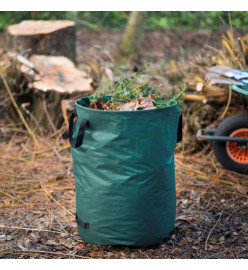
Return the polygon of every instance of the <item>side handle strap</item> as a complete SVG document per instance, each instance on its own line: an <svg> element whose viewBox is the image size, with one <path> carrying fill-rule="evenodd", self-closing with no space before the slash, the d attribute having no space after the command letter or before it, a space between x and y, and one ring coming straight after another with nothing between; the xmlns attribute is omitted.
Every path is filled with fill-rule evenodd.
<svg viewBox="0 0 248 270"><path fill-rule="evenodd" d="M77 213L76 215L76 221L77 225L85 229L89 229L89 223L82 220L79 220L77 216Z"/></svg>
<svg viewBox="0 0 248 270"><path fill-rule="evenodd" d="M179 119L178 125L177 136L177 142L180 142L182 139L182 114L181 112Z"/></svg>
<svg viewBox="0 0 248 270"><path fill-rule="evenodd" d="M78 133L76 139L73 138L73 125L74 117L76 116L76 112L73 112L70 118L69 125L69 140L72 148L76 148L81 146L83 142L85 131L86 126L90 125L89 124L89 121L85 119L82 119L82 120L79 127Z"/></svg>

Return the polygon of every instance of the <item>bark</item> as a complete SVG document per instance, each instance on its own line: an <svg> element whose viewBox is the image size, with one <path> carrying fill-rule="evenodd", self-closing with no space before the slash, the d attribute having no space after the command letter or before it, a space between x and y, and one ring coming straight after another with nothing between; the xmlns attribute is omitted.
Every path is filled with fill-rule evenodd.
<svg viewBox="0 0 248 270"><path fill-rule="evenodd" d="M142 39L144 31L144 24L147 16L147 12L143 11L132 11L129 18L125 31L121 44L120 43L117 56L117 60L121 63L125 64L131 61L139 61L139 50L142 43Z"/></svg>
<svg viewBox="0 0 248 270"><path fill-rule="evenodd" d="M7 26L6 37L7 42L6 46L8 49L12 49L22 54L28 51L30 56L32 54L55 55L58 56L60 55L65 56L75 62L75 43L76 39L75 32L75 23L72 21L22 21L21 23L13 25Z"/></svg>

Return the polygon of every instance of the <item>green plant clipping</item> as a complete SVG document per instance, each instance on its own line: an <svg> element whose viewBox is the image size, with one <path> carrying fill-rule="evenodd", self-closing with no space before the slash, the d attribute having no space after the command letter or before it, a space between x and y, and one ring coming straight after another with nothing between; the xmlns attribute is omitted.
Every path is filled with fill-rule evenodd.
<svg viewBox="0 0 248 270"><path fill-rule="evenodd" d="M100 94L97 92L93 95L89 97L90 104L90 108L94 109L103 110L141 110L161 108L171 106L174 102L179 100L187 89L188 85L187 83L179 93L175 95L171 95L161 94L160 89L160 85L151 87L148 83L139 83L139 80L145 72L147 72L149 65L147 65L134 75L121 77L119 81L115 85L108 88L102 93Z"/></svg>

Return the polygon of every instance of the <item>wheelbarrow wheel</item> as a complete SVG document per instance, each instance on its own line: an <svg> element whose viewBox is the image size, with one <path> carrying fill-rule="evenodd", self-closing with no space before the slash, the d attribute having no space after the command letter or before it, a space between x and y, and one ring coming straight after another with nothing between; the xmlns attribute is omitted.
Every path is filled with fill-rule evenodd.
<svg viewBox="0 0 248 270"><path fill-rule="evenodd" d="M213 141L213 150L218 161L222 164L224 168L230 170L243 174L248 174L248 144L244 145L245 144L239 144L236 142L229 142ZM237 114L226 119L219 125L215 132L215 136L243 137L248 137L248 114Z"/></svg>

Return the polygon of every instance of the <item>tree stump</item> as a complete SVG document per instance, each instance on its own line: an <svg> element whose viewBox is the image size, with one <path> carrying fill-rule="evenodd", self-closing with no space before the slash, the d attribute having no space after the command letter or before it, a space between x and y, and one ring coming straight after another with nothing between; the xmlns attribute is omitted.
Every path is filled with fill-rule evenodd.
<svg viewBox="0 0 248 270"><path fill-rule="evenodd" d="M29 55L34 54L52 55L59 56L65 56L71 60L75 63L75 51L76 53L75 44L76 39L75 30L75 22L71 21L60 20L52 21L34 21L23 21L18 24L8 26L6 31L7 49L12 49L23 54L29 51Z"/></svg>
<svg viewBox="0 0 248 270"><path fill-rule="evenodd" d="M73 100L73 107L75 107L75 100L81 97L92 93L92 78L83 71L77 68L71 60L63 56L32 55L31 57L26 58L19 54L14 52L5 52L0 55L0 65L3 74L6 79L18 105L25 111L24 115L29 118L34 125L42 128L44 132L54 131L58 128L60 128L64 121L67 122L67 111L72 109L67 107L71 105L71 100ZM4 91L1 91L3 87L0 77L0 94L1 100L5 101L5 107L11 108L8 97ZM13 110L10 115L14 115Z"/></svg>
<svg viewBox="0 0 248 270"><path fill-rule="evenodd" d="M24 63L21 67L21 71L28 81L28 88L34 91L31 102L32 112L38 121L43 127L53 123L55 127L59 127L63 120L61 101L67 99L77 96L84 96L92 92L92 86L91 88L92 79L84 72L76 68L73 62L67 58L62 56L55 56L33 55L28 60L33 64L33 68Z"/></svg>

